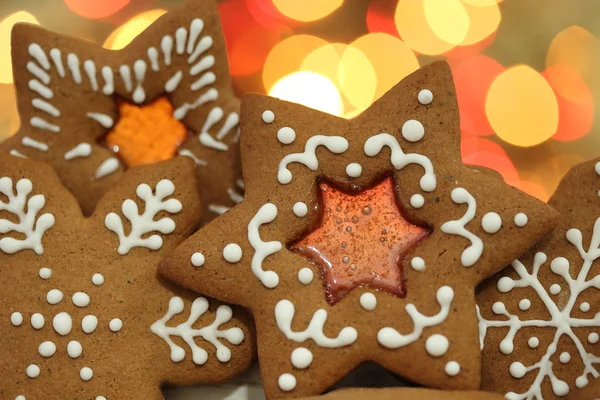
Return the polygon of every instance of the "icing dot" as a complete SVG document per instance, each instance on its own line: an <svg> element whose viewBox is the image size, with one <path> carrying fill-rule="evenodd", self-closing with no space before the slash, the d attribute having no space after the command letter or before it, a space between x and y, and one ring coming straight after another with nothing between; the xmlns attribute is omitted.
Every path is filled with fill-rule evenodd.
<svg viewBox="0 0 600 400"><path fill-rule="evenodd" d="M22 314L18 312L13 312L10 318L12 325L16 326L20 326L23 322L23 318Z"/></svg>
<svg viewBox="0 0 600 400"><path fill-rule="evenodd" d="M347 165L346 170L347 175L354 178L359 177L362 173L362 166L358 163L351 163Z"/></svg>
<svg viewBox="0 0 600 400"><path fill-rule="evenodd" d="M93 371L92 369L88 367L85 367L80 370L80 376L82 380L87 382L93 378Z"/></svg>
<svg viewBox="0 0 600 400"><path fill-rule="evenodd" d="M539 345L539 339L536 337L531 337L530 339L529 337L528 343L529 347L533 348L537 348Z"/></svg>
<svg viewBox="0 0 600 400"><path fill-rule="evenodd" d="M306 216L308 212L308 208L306 204L302 202L296 202L293 206L293 210L294 214L298 217L302 217Z"/></svg>
<svg viewBox="0 0 600 400"><path fill-rule="evenodd" d="M498 232L502 225L502 221L500 215L494 212L487 212L482 219L482 226L485 232L492 234Z"/></svg>
<svg viewBox="0 0 600 400"><path fill-rule="evenodd" d="M262 121L269 124L273 122L275 118L275 114L271 111L269 110L265 110L262 114Z"/></svg>
<svg viewBox="0 0 600 400"><path fill-rule="evenodd" d="M98 273L97 273L93 275L91 280L92 282L95 286L99 286L103 284L105 280L103 275Z"/></svg>
<svg viewBox="0 0 600 400"><path fill-rule="evenodd" d="M53 326L55 331L59 334L63 336L67 335L71 332L72 326L72 319L69 314L65 312L61 312L54 317L53 322Z"/></svg>
<svg viewBox="0 0 600 400"><path fill-rule="evenodd" d="M59 303L63 298L63 294L60 290L56 289L51 289L47 294L47 302L50 304L54 305Z"/></svg>
<svg viewBox="0 0 600 400"><path fill-rule="evenodd" d="M372 293L363 293L360 297L359 301L361 306L367 311L371 311L375 309L377 304L377 300L376 296Z"/></svg>
<svg viewBox="0 0 600 400"><path fill-rule="evenodd" d="M424 205L425 201L424 197L422 195L418 194L414 194L410 199L410 203L413 208L420 208Z"/></svg>
<svg viewBox="0 0 600 400"><path fill-rule="evenodd" d="M37 378L40 374L40 367L34 364L30 364L26 369L26 375L30 378Z"/></svg>
<svg viewBox="0 0 600 400"><path fill-rule="evenodd" d="M514 362L510 365L509 370L511 375L515 378L519 379L526 375L527 369L521 362Z"/></svg>
<svg viewBox="0 0 600 400"><path fill-rule="evenodd" d="M92 315L86 315L82 320L81 324L83 332L87 334L94 332L97 327L98 323L98 318Z"/></svg>
<svg viewBox="0 0 600 400"><path fill-rule="evenodd" d="M492 310L495 314L500 315L505 313L506 312L506 308L503 302L495 302L492 306Z"/></svg>
<svg viewBox="0 0 600 400"><path fill-rule="evenodd" d="M296 386L296 379L293 375L288 373L281 374L278 380L278 384L281 390L287 392L292 391Z"/></svg>
<svg viewBox="0 0 600 400"><path fill-rule="evenodd" d="M191 262L195 267L199 267L203 266L205 262L205 258L203 254L199 252L197 252L193 254L191 258Z"/></svg>
<svg viewBox="0 0 600 400"><path fill-rule="evenodd" d="M120 319L116 318L114 319L112 319L109 323L109 327L112 332L117 332L121 330L123 326L123 322Z"/></svg>
<svg viewBox="0 0 600 400"><path fill-rule="evenodd" d="M451 376L455 376L459 374L461 369L460 365L458 362L454 361L449 361L445 366L445 371L447 375Z"/></svg>
<svg viewBox="0 0 600 400"><path fill-rule="evenodd" d="M528 299L521 299L519 303L519 308L524 311L528 310L531 306L531 301Z"/></svg>
<svg viewBox="0 0 600 400"><path fill-rule="evenodd" d="M436 357L440 357L444 355L448 350L449 346L449 342L447 338L443 335L439 334L435 334L431 336L426 340L426 349L428 353L432 356Z"/></svg>
<svg viewBox="0 0 600 400"><path fill-rule="evenodd" d="M48 268L44 267L39 270L39 277L46 280L51 278L52 274L52 270Z"/></svg>
<svg viewBox="0 0 600 400"><path fill-rule="evenodd" d="M301 269L298 273L298 278L301 283L305 285L307 285L311 283L314 275L312 269L306 267Z"/></svg>
<svg viewBox="0 0 600 400"><path fill-rule="evenodd" d="M82 345L77 341L70 341L67 346L67 354L68 354L70 358L75 359L79 357L82 353Z"/></svg>
<svg viewBox="0 0 600 400"><path fill-rule="evenodd" d="M94 399L97 400L107 400L107 398L103 396L98 396Z"/></svg>
<svg viewBox="0 0 600 400"><path fill-rule="evenodd" d="M590 309L590 304L587 302L582 302L579 307L582 312L588 312Z"/></svg>
<svg viewBox="0 0 600 400"><path fill-rule="evenodd" d="M422 89L418 94L418 101L423 105L427 105L431 103L433 99L433 95L431 91L427 89Z"/></svg>
<svg viewBox="0 0 600 400"><path fill-rule="evenodd" d="M26 397L22 395L20 395L16 397L15 400L26 400Z"/></svg>
<svg viewBox="0 0 600 400"><path fill-rule="evenodd" d="M38 350L39 354L43 357L49 358L50 357L54 355L56 351L56 346L53 342L49 341L45 341L39 345Z"/></svg>
<svg viewBox="0 0 600 400"><path fill-rule="evenodd" d="M419 271L423 271L425 268L425 262L423 258L419 257L413 257L411 261L411 266L414 270Z"/></svg>
<svg viewBox="0 0 600 400"><path fill-rule="evenodd" d="M569 362L571 358L571 356L568 352L564 352L560 354L559 359L561 363L565 364Z"/></svg>
<svg viewBox="0 0 600 400"><path fill-rule="evenodd" d="M411 119L405 122L402 127L402 135L407 141L412 142L416 142L420 141L423 137L425 132L424 127L419 121Z"/></svg>
<svg viewBox="0 0 600 400"><path fill-rule="evenodd" d="M588 335L588 342L592 344L594 344L598 342L600 338L598 334L598 333L593 332Z"/></svg>
<svg viewBox="0 0 600 400"><path fill-rule="evenodd" d="M80 292L76 292L78 293L73 294L72 299L73 304L77 306L82 308L88 306L90 302L90 297L86 293Z"/></svg>
<svg viewBox="0 0 600 400"><path fill-rule="evenodd" d="M517 227L524 227L528 222L528 218L526 214L522 213L517 213L514 218L514 222Z"/></svg>
<svg viewBox="0 0 600 400"><path fill-rule="evenodd" d="M311 351L305 348L301 347L292 351L291 358L291 362L293 366L299 369L304 369L308 367L312 363L313 359L313 355Z"/></svg>
<svg viewBox="0 0 600 400"><path fill-rule="evenodd" d="M600 174L600 162L597 162L595 165L595 171L599 176Z"/></svg>
<svg viewBox="0 0 600 400"><path fill-rule="evenodd" d="M40 313L36 313L32 315L31 320L31 324L34 329L38 330L43 328L45 324L45 318Z"/></svg>
<svg viewBox="0 0 600 400"><path fill-rule="evenodd" d="M510 291L514 288L515 284L514 280L511 278L507 277L503 277L498 281L497 286L498 290L503 293L506 293Z"/></svg>
<svg viewBox="0 0 600 400"><path fill-rule="evenodd" d="M550 293L555 295L560 293L561 291L561 286L558 284L552 284L550 287Z"/></svg>
<svg viewBox="0 0 600 400"><path fill-rule="evenodd" d="M240 261L242 257L242 251L241 247L237 244L233 243L229 243L231 244L226 245L223 251L223 255L225 259L226 260L231 263L235 263Z"/></svg>
<svg viewBox="0 0 600 400"><path fill-rule="evenodd" d="M290 144L294 141L296 137L296 133L295 132L292 128L288 127L283 127L278 130L277 136L278 140L283 144Z"/></svg>

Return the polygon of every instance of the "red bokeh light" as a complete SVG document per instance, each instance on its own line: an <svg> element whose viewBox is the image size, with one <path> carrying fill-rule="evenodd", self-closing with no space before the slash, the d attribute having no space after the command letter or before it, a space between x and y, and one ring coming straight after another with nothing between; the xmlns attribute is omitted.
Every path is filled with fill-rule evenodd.
<svg viewBox="0 0 600 400"><path fill-rule="evenodd" d="M500 173L507 183L517 187L520 180L518 172L513 163L501 146L489 140L484 139L471 135L462 135L461 149L462 159L465 164L485 167L493 169Z"/></svg>
<svg viewBox="0 0 600 400"><path fill-rule="evenodd" d="M394 17L396 2L385 0L371 0L367 12L366 21L369 32L373 33L380 32L389 34L394 36L399 37L399 34L395 24Z"/></svg>
<svg viewBox="0 0 600 400"><path fill-rule="evenodd" d="M64 0L68 8L76 14L89 19L102 19L114 14L129 4L131 0Z"/></svg>

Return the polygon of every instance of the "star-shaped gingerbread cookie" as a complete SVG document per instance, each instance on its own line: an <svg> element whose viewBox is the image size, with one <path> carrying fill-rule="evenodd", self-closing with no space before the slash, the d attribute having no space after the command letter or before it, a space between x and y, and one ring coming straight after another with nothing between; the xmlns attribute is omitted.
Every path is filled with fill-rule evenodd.
<svg viewBox="0 0 600 400"><path fill-rule="evenodd" d="M256 321L261 372L268 398L307 396L321 393L361 363L370 360L412 381L439 388L479 388L480 367L474 287L522 253L554 225L555 212L545 204L501 182L463 165L460 158L460 136L457 106L450 71L446 63L434 63L407 77L356 119L345 120L298 105L259 95L248 96L242 103L242 160L247 199L196 233L161 263L161 274L193 290L252 309Z"/></svg>
<svg viewBox="0 0 600 400"><path fill-rule="evenodd" d="M93 216L84 218L75 200L60 183L59 179L47 164L8 156L0 158L0 308L0 348L4 349L0 362L0 399L162 399L161 386L221 382L245 370L252 360L254 350L252 321L244 311L177 287L157 276L157 266L161 258L189 235L200 221L201 204L192 160L180 158L149 166L136 167L125 173L121 182L101 199Z"/></svg>
<svg viewBox="0 0 600 400"><path fill-rule="evenodd" d="M483 349L483 388L505 393L507 398L515 400L536 399L556 399L573 395L587 387L589 382L600 377L600 250L600 160L594 160L574 167L562 181L549 203L561 213L558 225L549 236L504 270L484 283L477 293L481 339Z"/></svg>
<svg viewBox="0 0 600 400"><path fill-rule="evenodd" d="M49 162L57 171L63 183L76 197L86 215L91 214L100 198L121 179L124 171L130 167L169 159L177 155L188 156L194 160L201 184L200 189L204 206L203 221L207 221L241 200L242 183L239 179L238 143L239 103L232 90L228 69L226 50L215 1L191 0L185 5L161 17L122 50L112 51L86 41L63 36L32 25L16 25L12 35L12 59L22 128L16 135L0 146L0 150L19 156Z"/></svg>

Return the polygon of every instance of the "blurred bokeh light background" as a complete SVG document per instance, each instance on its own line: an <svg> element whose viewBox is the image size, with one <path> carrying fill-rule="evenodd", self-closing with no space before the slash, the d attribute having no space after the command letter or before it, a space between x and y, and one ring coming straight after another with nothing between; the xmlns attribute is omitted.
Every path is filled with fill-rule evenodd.
<svg viewBox="0 0 600 400"><path fill-rule="evenodd" d="M600 0L221 0L219 4L235 89L239 95L249 92L267 93L347 118L356 116L404 76L437 59L446 59L452 68L460 105L463 159L467 163L494 168L511 184L544 200L552 193L561 177L572 165L599 155L600 138L596 116L600 96ZM19 127L11 67L10 30L18 22L35 23L54 31L87 39L111 49L121 49L163 13L181 4L184 0L1 0L0 5L0 141L14 133Z"/></svg>

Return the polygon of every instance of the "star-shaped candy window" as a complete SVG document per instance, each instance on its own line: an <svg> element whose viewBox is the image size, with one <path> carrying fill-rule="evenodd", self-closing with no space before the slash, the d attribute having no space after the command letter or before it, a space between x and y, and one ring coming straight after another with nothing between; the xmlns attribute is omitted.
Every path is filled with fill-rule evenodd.
<svg viewBox="0 0 600 400"><path fill-rule="evenodd" d="M133 168L125 174L122 181L101 200L93 216L85 219L73 197L61 185L57 176L46 164L8 156L0 159L0 283L3 291L0 297L0 347L5 350L0 360L0 397L8 399L162 399L161 386L221 382L243 371L252 361L254 349L250 318L243 311L179 288L157 276L156 270L159 260L192 232L200 221L200 202L193 163L184 157L153 165Z"/></svg>
<svg viewBox="0 0 600 400"><path fill-rule="evenodd" d="M242 160L246 190L245 200L189 238L160 264L159 273L191 289L250 308L255 316L262 376L268 397L297 397L321 393L364 361L372 361L413 382L440 388L479 388L480 360L474 287L524 252L554 225L555 212L543 203L497 180L463 165L460 158L460 133L457 107L450 69L445 63L435 63L407 77L356 119L346 120L277 99L256 95L248 96L242 103ZM350 289L335 305L327 302L321 268L291 248L320 223L326 205L318 201L322 181L344 193L366 193L388 177L392 178L395 198L405 220L432 232L404 252L399 267L405 285L403 297L367 284ZM361 251L354 257L368 257L370 253ZM518 217L522 213L529 217L526 224ZM338 236L333 232L324 244ZM374 265L366 269L379 272Z"/></svg>
<svg viewBox="0 0 600 400"><path fill-rule="evenodd" d="M562 213L558 225L550 235L500 273L486 281L480 288L477 295L483 356L483 388L507 394L507 398L515 400L578 398L578 391L592 393L591 381L600 377L600 264L600 161L597 159L574 167L563 179L549 203Z"/></svg>
<svg viewBox="0 0 600 400"><path fill-rule="evenodd" d="M411 224L403 216L396 202L392 179L387 178L374 187L358 193L348 194L325 182L319 183L321 218L320 225L291 246L291 249L305 255L321 268L324 279L328 303L333 304L340 300L349 291L359 286L364 286L381 290L400 297L405 297L405 286L401 266L401 262L405 253L427 234L428 230Z"/></svg>
<svg viewBox="0 0 600 400"><path fill-rule="evenodd" d="M121 179L124 170L132 166L161 161L179 155L191 157L196 164L204 210L203 223L209 220L240 200L241 182L239 178L238 146L239 101L232 91L225 46L215 1L193 0L160 18L122 50L113 51L85 41L56 34L33 25L17 25L12 32L12 55L19 110L23 124L19 132L0 146L1 150L19 156L52 163L62 181L78 200L86 216L91 214L100 198Z"/></svg>

